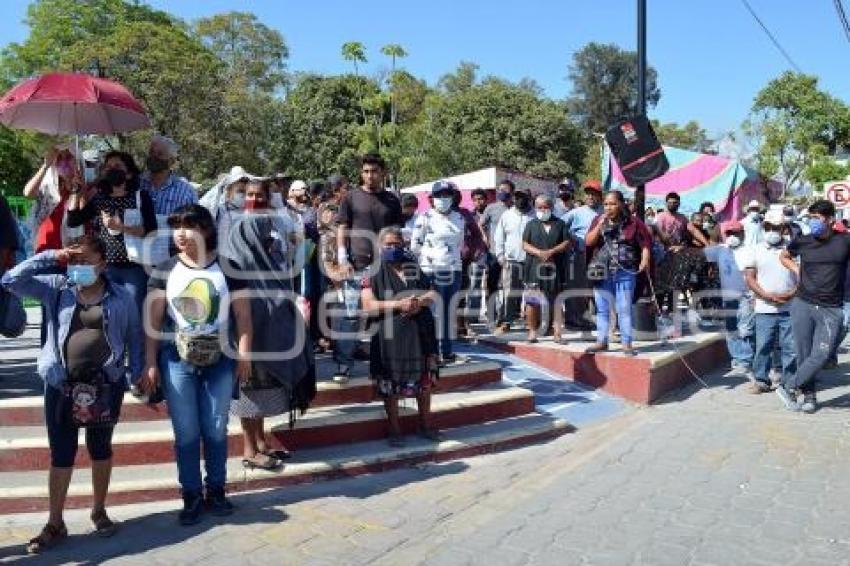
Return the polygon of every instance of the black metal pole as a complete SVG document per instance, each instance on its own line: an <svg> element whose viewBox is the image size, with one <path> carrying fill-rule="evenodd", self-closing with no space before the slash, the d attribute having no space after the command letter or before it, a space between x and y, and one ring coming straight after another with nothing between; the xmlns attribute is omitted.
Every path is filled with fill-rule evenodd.
<svg viewBox="0 0 850 566"><path fill-rule="evenodd" d="M638 68L638 92L636 113L640 116L646 114L646 72L647 68L646 61L646 0L637 0L637 46ZM636 211L640 219L643 220L645 216L645 185L640 185L636 187L635 196L635 203Z"/></svg>

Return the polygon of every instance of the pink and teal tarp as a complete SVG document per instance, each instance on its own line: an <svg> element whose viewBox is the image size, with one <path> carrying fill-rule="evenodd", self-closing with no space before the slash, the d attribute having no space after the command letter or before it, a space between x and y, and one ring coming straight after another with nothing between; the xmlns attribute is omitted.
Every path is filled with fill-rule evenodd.
<svg viewBox="0 0 850 566"><path fill-rule="evenodd" d="M677 191L681 198L681 211L686 214L696 211L703 202L712 202L722 219L741 218L743 209L749 201L755 199L766 205L776 200L781 191L781 185L773 181L764 182L757 173L735 160L666 146L665 153L671 166L667 173L646 185L646 207L664 208L666 194ZM603 182L606 190L620 190L630 199L634 193L634 188L627 185L617 163L606 146L602 162Z"/></svg>

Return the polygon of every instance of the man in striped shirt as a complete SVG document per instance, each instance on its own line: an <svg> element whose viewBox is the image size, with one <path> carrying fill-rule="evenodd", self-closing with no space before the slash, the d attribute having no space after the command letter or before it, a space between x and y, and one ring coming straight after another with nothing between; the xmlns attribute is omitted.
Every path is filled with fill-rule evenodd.
<svg viewBox="0 0 850 566"><path fill-rule="evenodd" d="M198 199L195 190L185 179L174 174L172 170L177 157L177 144L168 137L157 135L151 141L146 162L146 170L141 179L140 187L149 193L153 201L155 214L167 216L182 206L189 204L196 203Z"/></svg>

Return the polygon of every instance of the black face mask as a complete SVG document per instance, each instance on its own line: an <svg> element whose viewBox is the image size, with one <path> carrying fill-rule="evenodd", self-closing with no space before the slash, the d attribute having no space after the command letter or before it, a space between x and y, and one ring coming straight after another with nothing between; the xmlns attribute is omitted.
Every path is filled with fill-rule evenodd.
<svg viewBox="0 0 850 566"><path fill-rule="evenodd" d="M529 199L525 197L515 197L516 207L519 210L524 212L528 210L530 203Z"/></svg>
<svg viewBox="0 0 850 566"><path fill-rule="evenodd" d="M119 169L108 169L104 174L104 179L109 186L112 187L123 185L126 183L127 178L126 174L123 170Z"/></svg>
<svg viewBox="0 0 850 566"><path fill-rule="evenodd" d="M149 172L156 174L164 171L169 169L169 161L155 157L148 157L146 161L146 167Z"/></svg>
<svg viewBox="0 0 850 566"><path fill-rule="evenodd" d="M667 204L667 209L672 213L676 213L679 209L680 205L681 204L678 203L674 204Z"/></svg>
<svg viewBox="0 0 850 566"><path fill-rule="evenodd" d="M402 213L402 219L404 223L408 222L409 220L413 218L413 214L408 214Z"/></svg>

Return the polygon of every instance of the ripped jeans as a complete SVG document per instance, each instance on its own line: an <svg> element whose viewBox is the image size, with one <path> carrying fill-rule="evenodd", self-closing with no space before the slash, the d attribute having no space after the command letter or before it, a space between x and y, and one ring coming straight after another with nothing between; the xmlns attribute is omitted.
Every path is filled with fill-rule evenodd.
<svg viewBox="0 0 850 566"><path fill-rule="evenodd" d="M161 348L159 363L163 387L174 432L174 447L179 479L183 493L200 493L202 488L200 464L201 443L203 439L203 451L206 474L205 482L208 488L224 488L226 480L227 444L227 428L230 403L234 389L234 362L223 355L216 364L208 367L197 367L180 360L175 347L170 344Z"/></svg>
<svg viewBox="0 0 850 566"><path fill-rule="evenodd" d="M805 393L815 393L817 373L827 362L843 323L843 312L841 307L825 307L813 304L800 298L795 298L790 306L792 328L798 361L797 370L793 376L782 384L788 389L799 389Z"/></svg>

